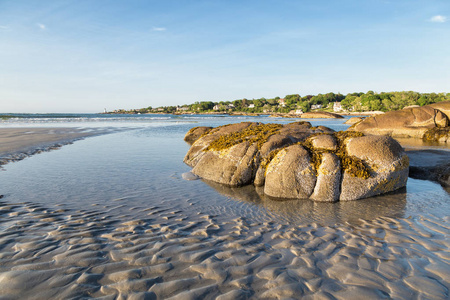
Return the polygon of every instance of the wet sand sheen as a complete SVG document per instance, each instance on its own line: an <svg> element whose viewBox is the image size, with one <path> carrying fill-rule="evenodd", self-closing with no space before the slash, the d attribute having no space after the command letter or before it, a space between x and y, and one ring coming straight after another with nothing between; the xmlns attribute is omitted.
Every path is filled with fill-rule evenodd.
<svg viewBox="0 0 450 300"><path fill-rule="evenodd" d="M20 160L28 156L44 151L52 150L86 137L107 133L109 130L102 129L82 128L84 129L74 128L0 128L0 166L11 161L15 161Z"/></svg>
<svg viewBox="0 0 450 300"><path fill-rule="evenodd" d="M9 204L3 200L0 204L0 248L0 293L7 299L38 299L84 297L112 297L136 299L280 299L292 298L313 299L375 299L384 298L407 299L448 299L450 286L449 217L442 220L431 216L426 218L395 219L383 217L350 225L321 226L317 223L294 226L272 222L257 222L241 218L222 220L219 216L202 213L188 213L159 206L147 208L147 218L135 219L123 216L113 217L107 213L93 210L73 211L58 207L52 209L32 203Z"/></svg>

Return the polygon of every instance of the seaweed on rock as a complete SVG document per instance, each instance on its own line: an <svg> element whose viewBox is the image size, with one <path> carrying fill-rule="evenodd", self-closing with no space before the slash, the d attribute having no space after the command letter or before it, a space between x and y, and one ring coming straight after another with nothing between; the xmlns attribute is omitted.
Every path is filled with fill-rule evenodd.
<svg viewBox="0 0 450 300"><path fill-rule="evenodd" d="M316 133L311 135L306 141L299 143L301 145L307 150L310 155L311 159L311 163L316 171L316 175L322 161L322 153L335 153L340 160L342 172L346 171L350 176L357 177L367 179L371 177L371 171L370 167L365 164L362 160L354 156L348 155L345 145L345 139L355 137L361 137L365 135L360 132L344 131L340 131L331 134L336 138L337 144L337 150L319 149L315 148L312 143L312 138L321 135L327 135L327 133Z"/></svg>
<svg viewBox="0 0 450 300"><path fill-rule="evenodd" d="M447 127L436 127L432 128L425 132L424 137L423 135L423 140L428 141L442 141L440 140L447 142L449 141L450 133L450 128L449 126Z"/></svg>
<svg viewBox="0 0 450 300"><path fill-rule="evenodd" d="M258 149L267 141L269 137L277 133L284 125L278 124L260 124L258 125L253 125L241 131L235 132L230 133L219 137L210 144L204 151L214 150L217 151L223 150L246 141L248 141L251 143L257 143Z"/></svg>

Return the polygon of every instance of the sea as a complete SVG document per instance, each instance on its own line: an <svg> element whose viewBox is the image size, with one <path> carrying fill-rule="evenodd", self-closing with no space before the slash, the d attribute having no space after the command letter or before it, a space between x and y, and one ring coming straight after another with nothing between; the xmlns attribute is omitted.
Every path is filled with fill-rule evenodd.
<svg viewBox="0 0 450 300"><path fill-rule="evenodd" d="M450 284L449 190L435 182L409 178L406 188L388 194L350 202L318 203L308 200L279 200L259 196L253 186L230 188L202 180L185 180L183 175L192 169L182 161L190 146L182 139L189 129L196 126L218 126L237 122L287 123L306 120L314 126L323 125L338 131L348 129L344 119L296 119L267 116L191 115L147 114L137 115L93 114L10 114L3 118L0 114L0 128L71 128L96 131L95 135L79 140L55 150L44 151L21 160L3 165L0 172L0 299L44 298L165 299L286 299L315 298L328 299L373 299L386 298L409 299L448 299ZM441 145L434 148L450 151Z"/></svg>

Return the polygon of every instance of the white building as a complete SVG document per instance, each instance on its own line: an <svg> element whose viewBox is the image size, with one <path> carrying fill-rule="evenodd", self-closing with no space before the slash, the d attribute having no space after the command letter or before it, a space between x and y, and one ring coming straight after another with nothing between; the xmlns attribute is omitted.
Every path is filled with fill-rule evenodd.
<svg viewBox="0 0 450 300"><path fill-rule="evenodd" d="M333 108L334 112L338 112L342 111L342 107L340 102L335 102L333 106Z"/></svg>

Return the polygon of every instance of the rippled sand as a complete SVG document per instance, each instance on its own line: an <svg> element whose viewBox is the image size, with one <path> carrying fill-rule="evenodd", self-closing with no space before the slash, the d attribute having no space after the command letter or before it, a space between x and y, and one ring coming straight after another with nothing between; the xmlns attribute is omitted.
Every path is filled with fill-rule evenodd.
<svg viewBox="0 0 450 300"><path fill-rule="evenodd" d="M135 219L92 210L72 211L58 206L50 208L30 203L9 204L5 199L0 199L0 299L34 299L100 297L107 299L218 299L299 299L378 299L383 298L406 299L448 299L450 285L449 218L439 219L435 217L403 219L382 218L345 225L320 226L316 223L296 226L278 224L272 221L260 222L239 218L224 220L219 216L202 213L190 214L177 210L154 206L146 210L147 218Z"/></svg>

